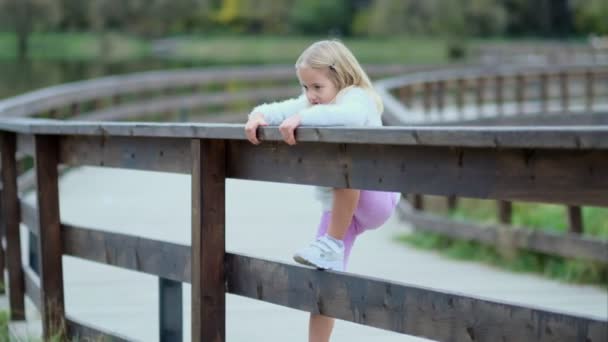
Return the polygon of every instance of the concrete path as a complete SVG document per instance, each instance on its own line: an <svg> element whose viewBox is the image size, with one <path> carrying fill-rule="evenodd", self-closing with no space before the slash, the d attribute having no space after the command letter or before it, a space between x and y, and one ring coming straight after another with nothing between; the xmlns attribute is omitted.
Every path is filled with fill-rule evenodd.
<svg viewBox="0 0 608 342"><path fill-rule="evenodd" d="M608 291L596 287L569 285L531 275L514 274L479 264L446 259L433 252L417 250L394 241L394 237L409 230L395 215L383 228L361 236L352 253L350 272L421 286L563 312L608 319ZM190 178L184 175L84 167L70 171L60 181L62 221L72 224L190 245ZM292 252L310 241L316 229L320 207L313 199L312 187L271 183L229 180L227 186L227 247L228 251L291 263ZM82 320L140 341L158 341L158 281L155 277L64 256L65 301L67 313ZM308 313L235 296L227 295L227 341L306 341ZM333 341L425 341L420 338L410 337L346 322L337 322ZM184 285L184 341L190 341L190 285ZM27 335L39 334L39 322L30 309Z"/></svg>

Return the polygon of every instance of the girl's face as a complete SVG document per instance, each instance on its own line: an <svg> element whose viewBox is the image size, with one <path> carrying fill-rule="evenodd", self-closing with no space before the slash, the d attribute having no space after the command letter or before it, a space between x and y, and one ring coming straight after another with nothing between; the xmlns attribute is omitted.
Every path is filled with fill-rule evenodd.
<svg viewBox="0 0 608 342"><path fill-rule="evenodd" d="M311 105L331 103L334 99L339 91L332 81L326 76L326 71L307 67L299 67L297 70L297 74L300 82L306 94L308 100Z"/></svg>

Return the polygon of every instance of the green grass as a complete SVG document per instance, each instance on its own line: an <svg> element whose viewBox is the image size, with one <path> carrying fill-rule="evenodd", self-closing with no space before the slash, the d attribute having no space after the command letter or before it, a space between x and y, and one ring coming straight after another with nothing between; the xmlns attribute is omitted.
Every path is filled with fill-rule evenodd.
<svg viewBox="0 0 608 342"><path fill-rule="evenodd" d="M117 61L128 59L140 58L148 54L148 43L139 39L119 34L107 33L102 36L91 33L34 33L30 36L29 43L29 55L32 59L49 60L65 60L69 61L86 60L90 60L102 57L106 60L113 61ZM10 60L15 59L17 55L16 46L16 38L13 33L5 32L0 32L0 59Z"/></svg>
<svg viewBox="0 0 608 342"><path fill-rule="evenodd" d="M438 234L426 232L416 232L416 233L400 236L397 240L422 249L437 250L442 254L452 259L477 261L516 272L541 274L550 278L571 283L592 284L608 288L608 265L584 260L576 260L524 250L506 250L472 241L466 241L449 238Z"/></svg>
<svg viewBox="0 0 608 342"><path fill-rule="evenodd" d="M168 55L164 58L182 61L191 61L211 65L246 64L293 64L301 52L310 44L326 37L278 36L240 36L224 35L218 36L184 35L171 38L176 42L174 53ZM114 61L152 57L150 42L139 38L110 33L104 35L107 46L103 45L101 35L90 33L33 33L30 38L30 57L35 60L94 60L98 58ZM344 39L344 41L362 63L402 63L415 64L442 63L447 61L444 41L436 38L416 37L393 37L381 39L363 38ZM16 59L16 39L14 34L9 32L0 32L0 60Z"/></svg>
<svg viewBox="0 0 608 342"><path fill-rule="evenodd" d="M9 313L5 311L0 311L0 342L8 342L9 340L9 332L8 327L9 317Z"/></svg>
<svg viewBox="0 0 608 342"><path fill-rule="evenodd" d="M538 229L548 230L556 232L566 232L568 228L567 208L563 205L530 203L516 202L513 205L512 225L517 226ZM497 207L495 201L458 198L458 209L448 214L450 218L459 220L480 222L481 223L497 223ZM608 238L608 208L592 207L583 207L582 212L583 218L584 234L593 237Z"/></svg>
<svg viewBox="0 0 608 342"><path fill-rule="evenodd" d="M261 63L293 64L301 52L312 43L325 37L283 37L263 36L259 37L243 36L201 37L193 36L185 36L178 39L176 59L196 59L213 63L220 61L227 63L255 64ZM350 48L361 63L401 63L414 64L447 62L444 42L438 39L426 38L412 38L395 37L383 39L343 39L344 43Z"/></svg>
<svg viewBox="0 0 608 342"><path fill-rule="evenodd" d="M594 284L608 287L608 264L583 260L578 260L524 250L508 250L475 242L455 239L428 232L416 232L410 235L402 236L398 240L416 247L437 250L442 254L451 258L477 261L518 272L530 272L544 275L551 278L574 283ZM567 209L562 205L515 202L513 206L512 222L516 226L559 232L566 232L568 226ZM497 223L497 207L495 201L458 198L458 208L447 214L451 219L480 223ZM591 237L604 239L608 239L608 208L590 207L583 207L583 218L584 234ZM432 212L445 214L445 210L440 209L441 204L439 200L425 197L425 205Z"/></svg>

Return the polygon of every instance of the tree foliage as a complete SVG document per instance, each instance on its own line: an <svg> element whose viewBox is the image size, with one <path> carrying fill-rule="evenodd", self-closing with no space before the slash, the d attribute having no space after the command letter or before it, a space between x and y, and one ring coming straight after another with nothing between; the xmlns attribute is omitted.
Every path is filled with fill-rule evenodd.
<svg viewBox="0 0 608 342"><path fill-rule="evenodd" d="M143 0L0 0L0 29L16 31L21 51L27 51L27 36L34 31L119 31L146 37L160 37L176 34L194 32L265 34L279 34L290 33L324 35L367 35L376 37L392 35L441 35L446 37L489 36L558 36L600 34L608 34L608 1L603 0L359 0Z"/></svg>

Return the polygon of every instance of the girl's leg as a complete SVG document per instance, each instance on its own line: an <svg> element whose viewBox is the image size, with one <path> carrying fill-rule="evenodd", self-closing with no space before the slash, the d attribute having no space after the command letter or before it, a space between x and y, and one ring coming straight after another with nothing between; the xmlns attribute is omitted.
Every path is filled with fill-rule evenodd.
<svg viewBox="0 0 608 342"><path fill-rule="evenodd" d="M344 269L346 269L347 262L358 231L357 223L352 219L359 200L359 190L347 189L334 189L334 199L332 208L332 212L327 212L323 214L317 233L317 237L327 234L344 242ZM309 322L309 342L329 342L335 321L333 318L317 314L311 314Z"/></svg>
<svg viewBox="0 0 608 342"><path fill-rule="evenodd" d="M327 234L332 237L342 241L351 223L359 201L360 190L354 189L333 189L333 200L331 220L327 230Z"/></svg>
<svg viewBox="0 0 608 342"><path fill-rule="evenodd" d="M373 229L383 224L391 215L399 199L399 194L383 192L354 190L357 194L346 191L351 189L335 189L334 196L333 212L324 212L317 233L317 237L327 234L344 241L344 269L345 271L352 247L357 236L367 229ZM309 342L328 342L336 319L318 314L311 314L309 322ZM352 202L356 195L354 206ZM331 233L329 228L334 229Z"/></svg>
<svg viewBox="0 0 608 342"><path fill-rule="evenodd" d="M309 342L329 342L330 337L335 323L335 319L326 316L315 314L311 314L309 322Z"/></svg>

